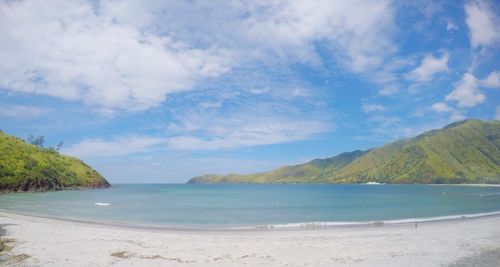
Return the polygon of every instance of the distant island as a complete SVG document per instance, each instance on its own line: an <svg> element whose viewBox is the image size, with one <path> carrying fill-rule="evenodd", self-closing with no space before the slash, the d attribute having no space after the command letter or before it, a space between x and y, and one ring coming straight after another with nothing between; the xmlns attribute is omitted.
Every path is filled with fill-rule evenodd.
<svg viewBox="0 0 500 267"><path fill-rule="evenodd" d="M223 176L219 175L207 175L191 178L187 183L254 183L258 184L273 183L366 183L371 182L405 184L411 183L432 184L452 184L473 183L496 184L500 183L500 121L465 120L453 123L439 130L431 130L413 138L400 140L385 145L379 148L374 148L363 151L346 152L330 158L313 160L303 164L282 167L271 171L246 175L232 174Z"/></svg>
<svg viewBox="0 0 500 267"><path fill-rule="evenodd" d="M33 191L64 190L62 189L110 187L110 185L107 180L96 171L77 158L61 155L55 148L46 148L27 143L16 137L4 133L0 131L0 192Z"/></svg>

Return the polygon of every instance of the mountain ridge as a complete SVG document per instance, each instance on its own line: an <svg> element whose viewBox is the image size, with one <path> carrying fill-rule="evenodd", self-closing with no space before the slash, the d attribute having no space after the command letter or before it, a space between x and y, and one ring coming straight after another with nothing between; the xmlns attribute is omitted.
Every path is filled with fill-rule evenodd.
<svg viewBox="0 0 500 267"><path fill-rule="evenodd" d="M210 174L191 178L187 183L364 183L373 181L383 183L500 183L500 122L471 119L452 123L440 129L430 130L414 137L391 142L380 147L362 151L345 152L326 159L317 159L301 164L282 167L271 171L245 175L231 174L223 176Z"/></svg>

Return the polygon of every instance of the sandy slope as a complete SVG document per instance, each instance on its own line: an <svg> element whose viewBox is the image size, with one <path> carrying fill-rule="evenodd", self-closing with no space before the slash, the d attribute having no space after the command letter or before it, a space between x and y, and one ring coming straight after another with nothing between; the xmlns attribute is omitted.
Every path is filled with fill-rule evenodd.
<svg viewBox="0 0 500 267"><path fill-rule="evenodd" d="M494 266L500 262L500 215L473 219L438 222L419 223L417 230L413 224L406 224L387 226L339 227L321 230L257 231L176 231L137 229L130 229L26 216L0 212L0 235L3 240L10 238L16 240L7 244L14 246L12 250L2 253L0 265L71 266L188 266L379 266L470 266L476 263L480 266Z"/></svg>

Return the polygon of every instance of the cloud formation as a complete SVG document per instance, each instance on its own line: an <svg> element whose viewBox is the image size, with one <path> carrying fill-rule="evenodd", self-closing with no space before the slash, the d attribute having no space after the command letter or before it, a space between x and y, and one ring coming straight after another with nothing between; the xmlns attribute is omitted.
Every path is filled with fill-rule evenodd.
<svg viewBox="0 0 500 267"><path fill-rule="evenodd" d="M63 148L61 152L65 154L80 157L107 157L122 156L146 151L150 149L154 146L157 146L166 143L166 139L146 136L130 136L126 137L120 137L112 140L94 139L85 139L78 143L66 148Z"/></svg>
<svg viewBox="0 0 500 267"><path fill-rule="evenodd" d="M472 1L465 5L466 18L466 22L468 26L470 34L470 40L472 48L485 47L490 46L497 45L500 40L500 20L497 14L495 14L493 10L490 6L488 2L476 0Z"/></svg>
<svg viewBox="0 0 500 267"><path fill-rule="evenodd" d="M389 96L397 93L398 91L399 93L399 88L395 86L389 86L384 88L379 91L379 94L385 96Z"/></svg>
<svg viewBox="0 0 500 267"><path fill-rule="evenodd" d="M448 61L449 57L448 53L444 53L441 57L437 58L430 54L425 56L420 65L409 73L408 77L413 80L420 82L427 82L432 80L437 73L449 71L448 65Z"/></svg>
<svg viewBox="0 0 500 267"><path fill-rule="evenodd" d="M186 121L183 127L182 134L166 137L137 136L119 137L111 140L95 139L86 139L62 150L64 154L85 158L92 157L112 157L129 155L149 151L153 149L186 150L215 150L283 143L306 139L318 134L331 130L333 126L317 121L309 121L285 120L281 118L263 118L259 120L243 121L243 118L233 117L224 122L221 117L213 121L198 122ZM202 123L213 124L211 127ZM176 126L170 126L172 131Z"/></svg>
<svg viewBox="0 0 500 267"><path fill-rule="evenodd" d="M50 110L49 109L32 106L22 105L0 105L0 117L9 118L19 119L22 118L28 118L39 117L46 114L50 112Z"/></svg>
<svg viewBox="0 0 500 267"><path fill-rule="evenodd" d="M453 109L446 104L442 102L436 102L438 103L434 103L431 107L432 110L436 112L442 113L449 112L453 111Z"/></svg>
<svg viewBox="0 0 500 267"><path fill-rule="evenodd" d="M277 102L261 101L250 101L244 98L241 104L209 110L201 108L193 110L180 109L173 114L173 122L168 126L167 131L170 135L168 143L170 148L184 150L202 150L225 149L291 142L307 139L332 130L334 125L326 112L320 113L311 105L307 105L302 108Z"/></svg>
<svg viewBox="0 0 500 267"><path fill-rule="evenodd" d="M445 99L448 101L456 101L458 106L465 108L470 108L475 106L484 102L486 98L485 95L478 90L478 81L474 75L470 73L465 73L462 78L456 85L453 91L447 95Z"/></svg>
<svg viewBox="0 0 500 267"><path fill-rule="evenodd" d="M500 88L500 71L492 71L487 77L481 81L482 86L488 88L493 88L495 89Z"/></svg>
<svg viewBox="0 0 500 267"><path fill-rule="evenodd" d="M190 89L199 78L221 75L228 70L228 64L222 50L212 49L197 49L166 36L159 36L147 31L142 31L129 25L116 23L110 14L98 12L87 2L52 1L48 4L37 1L9 2L0 3L0 33L2 40L0 55L3 61L0 67L0 86L8 90L27 93L48 95L69 100L80 100L105 111L120 109L134 111L147 109L162 102L167 94Z"/></svg>
<svg viewBox="0 0 500 267"><path fill-rule="evenodd" d="M449 120L451 121L455 121L462 120L466 118L462 113L461 111L456 109L449 106L445 103L441 102L436 102L438 103L434 103L431 107L431 110L438 113L449 113L450 115Z"/></svg>
<svg viewBox="0 0 500 267"><path fill-rule="evenodd" d="M320 133L330 130L329 126L319 122L311 121L275 121L270 119L261 121L246 122L238 127L225 128L221 125L216 126L216 129L204 129L207 131L217 131L220 133L210 136L183 135L170 138L168 143L170 149L191 150L208 150L225 149L283 143L307 139Z"/></svg>
<svg viewBox="0 0 500 267"><path fill-rule="evenodd" d="M243 97L228 105L215 101L216 105L207 105L206 98L199 106L179 106L169 111L170 122L166 125L154 125L162 128L161 132L156 128L156 136L147 135L116 136L106 139L86 139L63 150L63 153L86 158L91 157L107 157L124 156L153 150L184 151L217 150L225 150L264 145L285 143L309 139L333 130L334 126L329 114L324 111L320 113L312 104L304 104L302 108L284 103L260 100L256 101Z"/></svg>
<svg viewBox="0 0 500 267"><path fill-rule="evenodd" d="M371 113L379 111L383 111L386 110L386 107L380 104L368 103L363 103L361 107L362 111L366 113Z"/></svg>
<svg viewBox="0 0 500 267"><path fill-rule="evenodd" d="M58 0L44 3L37 1L9 1L0 3L0 34L2 41L0 52L3 62L0 66L0 87L10 91L51 96L73 101L81 101L102 112L111 113L117 110L132 111L141 111L160 105L170 94L194 89L201 80L221 76L238 67L259 64L305 63L315 65L322 63L316 49L317 45L323 45L329 49L331 56L354 72L360 73L380 67L394 48L389 36L393 27L392 8L389 1L372 2L356 1L342 1L313 3L309 1L281 1L262 3L239 1L228 3L193 3L153 1L149 2L131 1L75 2Z"/></svg>

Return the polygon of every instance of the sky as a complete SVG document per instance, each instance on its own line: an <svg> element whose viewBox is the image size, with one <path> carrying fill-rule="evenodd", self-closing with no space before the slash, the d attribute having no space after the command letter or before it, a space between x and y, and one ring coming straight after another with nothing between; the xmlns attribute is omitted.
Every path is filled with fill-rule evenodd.
<svg viewBox="0 0 500 267"><path fill-rule="evenodd" d="M182 183L194 176L206 174L249 173L336 155L342 152L375 147L468 118L500 121L500 1L244 1L57 1L5 1L0 1L0 130L23 138L44 135L48 147L64 141L61 153L83 159L113 183Z"/></svg>

